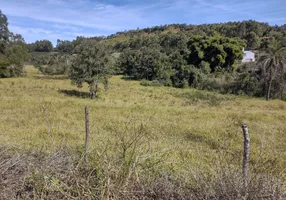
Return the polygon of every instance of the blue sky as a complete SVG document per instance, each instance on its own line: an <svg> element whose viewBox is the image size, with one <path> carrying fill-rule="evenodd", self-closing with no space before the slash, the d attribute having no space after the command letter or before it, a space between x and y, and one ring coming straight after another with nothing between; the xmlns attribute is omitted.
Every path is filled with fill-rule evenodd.
<svg viewBox="0 0 286 200"><path fill-rule="evenodd" d="M7 15L9 22L9 27L12 32L19 33L23 36L28 43L43 39L51 40L55 45L57 39L73 40L77 36L92 36L107 35L121 31L139 28L151 27L157 25L161 25L175 23L200 24L205 23L215 23L231 21L239 21L251 19L268 23L272 25L279 24L277 25L286 24L286 0L156 0L123 0L119 1L113 0L75 0L0 0L0 9Z"/></svg>

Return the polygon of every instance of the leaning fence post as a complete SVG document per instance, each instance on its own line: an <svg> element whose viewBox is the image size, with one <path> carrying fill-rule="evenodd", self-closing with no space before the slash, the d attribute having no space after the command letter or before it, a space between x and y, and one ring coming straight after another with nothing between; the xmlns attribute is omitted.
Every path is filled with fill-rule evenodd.
<svg viewBox="0 0 286 200"><path fill-rule="evenodd" d="M88 106L86 106L85 109L85 127L86 131L85 144L85 149L84 160L87 167L88 165L88 148L89 132L89 117Z"/></svg>
<svg viewBox="0 0 286 200"><path fill-rule="evenodd" d="M246 190L248 175L248 166L250 154L250 139L248 131L248 129L247 125L243 124L242 127L244 139L244 148L243 163L242 167L243 181L243 185Z"/></svg>

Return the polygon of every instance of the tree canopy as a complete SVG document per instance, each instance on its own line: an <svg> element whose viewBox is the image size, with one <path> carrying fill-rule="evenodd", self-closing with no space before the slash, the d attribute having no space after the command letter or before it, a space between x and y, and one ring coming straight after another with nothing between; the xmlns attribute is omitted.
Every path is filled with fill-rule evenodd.
<svg viewBox="0 0 286 200"><path fill-rule="evenodd" d="M82 51L76 56L70 70L70 77L72 81L80 87L85 81L89 85L91 98L93 99L97 96L98 88L99 83L103 83L106 89L107 88L109 75L110 76L113 72L111 64L110 49L105 45L101 43L97 43L96 45L90 44L85 44L81 47Z"/></svg>
<svg viewBox="0 0 286 200"><path fill-rule="evenodd" d="M121 54L118 61L119 68L121 68L124 74L132 78L137 79L156 80L165 85L172 85L176 87L180 87L192 85L194 80L193 75L195 68L201 69L201 63L206 63L203 65L208 67L207 71L215 72L218 69L224 69L232 72L235 61L242 58L242 49L245 45L244 40L228 38L220 36L213 37L203 36L192 36L188 37L184 35L168 34L159 38L150 36L137 38L135 39L137 45L140 44L141 48L132 44L134 40L130 41L129 47L125 47L125 49Z"/></svg>
<svg viewBox="0 0 286 200"><path fill-rule="evenodd" d="M4 78L8 77L19 76L23 75L24 71L23 69L24 67L24 63L28 58L29 57L27 49L24 40L20 34L15 34L9 31L8 26L8 22L7 17L3 14L1 10L0 11L0 78Z"/></svg>
<svg viewBox="0 0 286 200"><path fill-rule="evenodd" d="M28 44L28 47L30 51L41 52L51 52L53 50L53 46L51 42L48 40L39 40L41 41L37 41L34 43Z"/></svg>
<svg viewBox="0 0 286 200"><path fill-rule="evenodd" d="M0 53L2 53L3 55L6 45L8 44L10 32L8 28L8 21L6 15L3 14L1 10L0 11Z"/></svg>

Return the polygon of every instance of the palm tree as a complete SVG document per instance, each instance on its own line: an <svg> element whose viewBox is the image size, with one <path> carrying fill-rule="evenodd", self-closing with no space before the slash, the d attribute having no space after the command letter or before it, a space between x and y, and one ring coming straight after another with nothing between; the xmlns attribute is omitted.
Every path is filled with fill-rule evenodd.
<svg viewBox="0 0 286 200"><path fill-rule="evenodd" d="M274 80L279 83L282 87L283 89L284 84L285 78L284 78L286 70L286 47L282 47L282 45L277 40L273 39L272 39L269 44L268 48L265 51L260 57L258 61L258 66L260 67L262 74L262 80L266 90L266 100L269 100L270 98L272 86Z"/></svg>

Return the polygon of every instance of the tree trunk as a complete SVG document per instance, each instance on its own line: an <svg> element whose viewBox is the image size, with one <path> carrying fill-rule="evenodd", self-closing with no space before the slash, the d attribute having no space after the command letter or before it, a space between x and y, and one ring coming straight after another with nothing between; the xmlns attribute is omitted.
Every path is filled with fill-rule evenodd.
<svg viewBox="0 0 286 200"><path fill-rule="evenodd" d="M280 96L282 97L280 97L282 101L283 98L284 90L284 83L282 81L283 86L282 87Z"/></svg>
<svg viewBox="0 0 286 200"><path fill-rule="evenodd" d="M270 97L271 90L272 84L272 77L269 82L268 90L266 100L269 101Z"/></svg>
<svg viewBox="0 0 286 200"><path fill-rule="evenodd" d="M272 82L273 78L272 75L273 77L272 71L270 68L270 78L268 86L267 97L266 95L266 100L269 101L270 97Z"/></svg>
<svg viewBox="0 0 286 200"><path fill-rule="evenodd" d="M104 91L106 92L108 89L108 78L106 76L104 79Z"/></svg>
<svg viewBox="0 0 286 200"><path fill-rule="evenodd" d="M98 81L97 80L93 82L90 86L90 95L91 99L95 99L96 97L96 96L98 89Z"/></svg>
<svg viewBox="0 0 286 200"><path fill-rule="evenodd" d="M91 99L95 99L96 98L96 94L95 91L91 91L90 94Z"/></svg>

